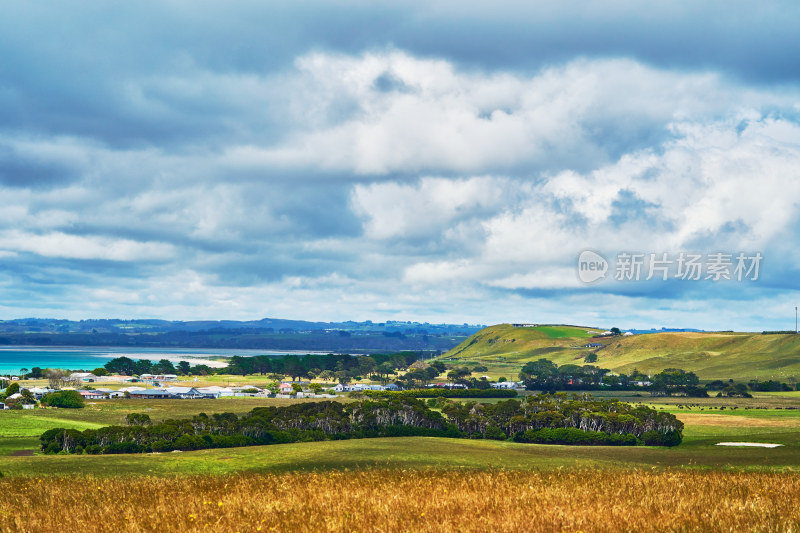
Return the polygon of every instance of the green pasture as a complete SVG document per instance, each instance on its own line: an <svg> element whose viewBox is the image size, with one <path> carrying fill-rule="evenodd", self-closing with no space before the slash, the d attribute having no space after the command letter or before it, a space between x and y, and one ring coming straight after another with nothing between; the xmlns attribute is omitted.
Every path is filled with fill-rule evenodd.
<svg viewBox="0 0 800 533"><path fill-rule="evenodd" d="M442 356L443 359L457 364L478 361L488 366L493 373L500 369L513 377L526 362L546 358L559 365L581 364L588 353L597 353L597 362L592 364L618 372L630 373L634 368L646 373L655 373L670 367L694 371L702 380L731 379L741 381L774 379L786 382L800 381L800 336L792 334L766 335L755 333L713 332L704 333L686 332L662 332L621 337L598 338L590 341L602 344L601 348L587 348L590 332L598 329L561 326L541 326L533 328L515 328L508 323L484 328Z"/></svg>
<svg viewBox="0 0 800 533"><path fill-rule="evenodd" d="M800 410L774 409L714 409L710 402L702 407L673 403L652 403L649 398L641 398L657 408L674 413L685 422L684 442L676 448L551 446L480 440L426 438L391 438L319 442L157 454L92 456L86 455L17 456L22 451L29 453L38 451L38 437L44 430L54 427L90 428L119 423L128 412L145 412L155 419L190 416L199 412L246 412L259 405L278 405L298 400L233 398L213 400L115 400L96 403L83 410L0 411L0 473L17 476L89 474L104 475L134 475L219 474L242 471L271 472L357 468L374 466L404 468L479 468L546 469L575 466L606 468L693 468L788 471L800 469ZM723 441L773 442L785 445L778 448L727 448L714 445ZM800 403L796 396L776 394L739 402L775 401Z"/></svg>

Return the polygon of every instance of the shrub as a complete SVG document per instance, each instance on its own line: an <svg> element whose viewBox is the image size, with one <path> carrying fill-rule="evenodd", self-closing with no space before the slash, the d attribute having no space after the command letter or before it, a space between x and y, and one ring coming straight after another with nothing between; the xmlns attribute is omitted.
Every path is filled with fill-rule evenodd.
<svg viewBox="0 0 800 533"><path fill-rule="evenodd" d="M516 434L514 440L521 442L526 442L542 444L589 445L633 446L641 443L633 434L610 434L602 432L592 431L586 431L576 428L545 428L537 430L528 430L521 434Z"/></svg>
<svg viewBox="0 0 800 533"><path fill-rule="evenodd" d="M6 398L7 398L12 395L17 393L20 391L20 387L19 383L15 382L13 382L6 388L5 393L4 392Z"/></svg>
<svg viewBox="0 0 800 533"><path fill-rule="evenodd" d="M42 403L53 407L64 408L84 408L84 401L82 396L77 391L71 390L67 390L65 391L58 391L45 395L42 399Z"/></svg>
<svg viewBox="0 0 800 533"><path fill-rule="evenodd" d="M642 434L642 440L645 445L652 446L676 446L681 443L682 438L680 432L674 431L665 434L654 431L649 431Z"/></svg>
<svg viewBox="0 0 800 533"><path fill-rule="evenodd" d="M507 436L504 431L500 428L496 426L488 426L484 433L484 438L494 440L506 440Z"/></svg>

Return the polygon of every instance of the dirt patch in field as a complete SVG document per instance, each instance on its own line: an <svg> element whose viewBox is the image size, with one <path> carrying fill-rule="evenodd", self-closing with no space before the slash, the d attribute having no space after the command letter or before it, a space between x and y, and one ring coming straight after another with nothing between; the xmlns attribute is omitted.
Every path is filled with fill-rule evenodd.
<svg viewBox="0 0 800 533"><path fill-rule="evenodd" d="M8 455L13 456L34 456L34 450L16 450L10 454Z"/></svg>
<svg viewBox="0 0 800 533"><path fill-rule="evenodd" d="M761 418L731 415L710 414L688 413L677 413L676 417L687 425L700 426L726 426L749 427L771 427L794 428L800 427L800 418L780 419Z"/></svg>

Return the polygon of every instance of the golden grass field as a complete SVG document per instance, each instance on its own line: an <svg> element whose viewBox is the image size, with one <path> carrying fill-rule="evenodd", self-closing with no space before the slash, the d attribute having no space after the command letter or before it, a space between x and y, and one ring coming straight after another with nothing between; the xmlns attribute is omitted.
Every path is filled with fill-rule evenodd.
<svg viewBox="0 0 800 533"><path fill-rule="evenodd" d="M649 470L566 469L543 471L402 470L371 469L367 470L218 476L99 478L92 477L0 479L0 530L26 532L75 531L173 532L196 531L230 532L261 531L598 531L800 531L800 474Z"/></svg>

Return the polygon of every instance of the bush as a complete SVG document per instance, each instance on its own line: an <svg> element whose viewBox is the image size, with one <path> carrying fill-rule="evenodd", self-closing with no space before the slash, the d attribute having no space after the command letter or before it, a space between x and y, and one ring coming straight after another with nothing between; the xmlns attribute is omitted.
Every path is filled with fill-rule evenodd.
<svg viewBox="0 0 800 533"><path fill-rule="evenodd" d="M17 393L20 392L20 387L19 383L15 382L12 382L6 389L4 394L6 398L7 398L12 395Z"/></svg>
<svg viewBox="0 0 800 533"><path fill-rule="evenodd" d="M484 433L484 438L494 440L506 440L507 436L504 431L500 428L496 426L489 426Z"/></svg>
<svg viewBox="0 0 800 533"><path fill-rule="evenodd" d="M84 401L82 396L77 391L71 390L67 390L65 391L58 391L45 395L42 399L42 403L53 407L64 408L84 408Z"/></svg>
<svg viewBox="0 0 800 533"><path fill-rule="evenodd" d="M641 443L633 434L611 434L603 432L590 431L586 431L576 428L544 428L537 430L528 430L523 433L515 435L514 441L544 444L581 445L600 445L623 446L633 446Z"/></svg>
<svg viewBox="0 0 800 533"><path fill-rule="evenodd" d="M652 446L676 446L681 443L682 438L680 432L674 431L666 434L655 431L649 431L642 434L642 440L645 445Z"/></svg>

